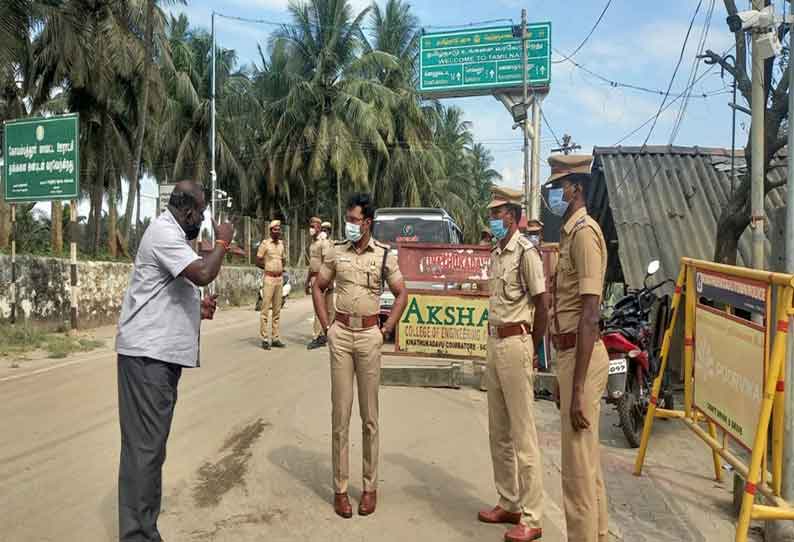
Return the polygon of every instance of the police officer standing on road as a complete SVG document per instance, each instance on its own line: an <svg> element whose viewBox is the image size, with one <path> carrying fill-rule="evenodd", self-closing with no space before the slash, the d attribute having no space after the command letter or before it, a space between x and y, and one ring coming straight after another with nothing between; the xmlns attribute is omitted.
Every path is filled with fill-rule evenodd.
<svg viewBox="0 0 794 542"><path fill-rule="evenodd" d="M486 245L490 246L494 243L492 241L493 237L490 229L486 227L482 227L480 234L480 238L479 245Z"/></svg>
<svg viewBox="0 0 794 542"><path fill-rule="evenodd" d="M528 221L526 236L535 247L540 248L542 242L543 224L540 220L532 219Z"/></svg>
<svg viewBox="0 0 794 542"><path fill-rule="evenodd" d="M486 377L488 391L489 433L495 483L499 496L497 507L479 512L479 520L483 522L516 524L503 536L507 542L523 542L540 539L543 494L542 477L543 464L538 444L534 413L533 383L534 379L533 352L544 336L547 323L547 307L542 263L537 248L519 232L518 225L521 215L521 192L503 188L494 188L492 201L489 205L491 230L497 242L491 253L489 292L489 330Z"/></svg>
<svg viewBox="0 0 794 542"><path fill-rule="evenodd" d="M608 377L608 355L599 335L599 308L607 262L607 248L600 226L586 212L586 193L590 180L591 157L579 155L554 155L549 158L551 168L550 187L548 200L551 211L562 218L563 224L560 236L559 257L552 295L552 341L557 352L558 391L561 416L561 445L562 457L561 472L568 539L580 542L606 542L608 538L608 518L607 501L600 460L599 433L600 402Z"/></svg>
<svg viewBox="0 0 794 542"><path fill-rule="evenodd" d="M281 239L281 221L273 220L269 224L270 238L263 240L258 249L256 261L257 266L264 270L263 287L263 296L260 321L260 333L262 340L262 349L269 350L271 346L270 337L272 336L272 347L282 348L286 345L281 342L279 332L280 314L282 302L283 280L283 274L286 263L285 245ZM268 315L272 309L272 335L268 325Z"/></svg>
<svg viewBox="0 0 794 542"><path fill-rule="evenodd" d="M377 498L379 443L378 415L379 411L378 397L381 365L381 349L385 335L392 333L405 307L407 295L395 255L390 253L389 247L374 240L371 235L375 209L369 194L355 192L347 203L345 231L346 241L336 242L326 257L312 290L315 311L328 338L331 369L332 429L332 455L335 513L344 518L352 518L352 508L348 497L349 459L348 443L350 418L354 392L353 379L355 374L363 435L363 492L358 510L359 515L369 515L375 511ZM385 281L396 297L390 316L379 330L379 300ZM337 311L330 329L324 292L336 280L336 299Z"/></svg>
<svg viewBox="0 0 794 542"><path fill-rule="evenodd" d="M313 241L310 246L309 253L309 272L307 277L305 290L307 295L309 295L314 282L320 270L325 255L330 249L332 245L328 232L323 226L327 226L330 231L330 223L327 222L323 223L320 218L314 217L310 219L310 227L309 231ZM325 346L327 342L327 338L320 323L319 318L315 315L314 319L313 340L307 345L307 349L311 350ZM333 314L332 310L333 306L332 298L333 294L333 288L329 287L325 293L329 317L329 322Z"/></svg>

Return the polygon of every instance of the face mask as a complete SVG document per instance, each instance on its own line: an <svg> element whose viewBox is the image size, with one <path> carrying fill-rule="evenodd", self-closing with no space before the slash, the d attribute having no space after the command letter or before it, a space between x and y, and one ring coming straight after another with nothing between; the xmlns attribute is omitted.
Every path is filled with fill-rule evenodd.
<svg viewBox="0 0 794 542"><path fill-rule="evenodd" d="M533 244L537 246L540 242L540 236L538 235L529 235L528 238Z"/></svg>
<svg viewBox="0 0 794 542"><path fill-rule="evenodd" d="M316 234L316 229L314 228L309 228L309 232L310 236L315 236Z"/></svg>
<svg viewBox="0 0 794 542"><path fill-rule="evenodd" d="M361 226L357 224L346 222L345 227L345 233L347 240L354 243L359 241L362 237Z"/></svg>
<svg viewBox="0 0 794 542"><path fill-rule="evenodd" d="M508 231L503 222L502 219L490 219L489 223L491 232L496 239L501 241L507 235Z"/></svg>
<svg viewBox="0 0 794 542"><path fill-rule="evenodd" d="M564 200L564 190L560 188L548 190L548 201L549 207L552 213L560 217L564 215L570 203Z"/></svg>
<svg viewBox="0 0 794 542"><path fill-rule="evenodd" d="M185 232L187 240L191 241L197 238L200 232L201 228L202 220L197 223L193 224L188 224L185 226L183 226L183 231Z"/></svg>

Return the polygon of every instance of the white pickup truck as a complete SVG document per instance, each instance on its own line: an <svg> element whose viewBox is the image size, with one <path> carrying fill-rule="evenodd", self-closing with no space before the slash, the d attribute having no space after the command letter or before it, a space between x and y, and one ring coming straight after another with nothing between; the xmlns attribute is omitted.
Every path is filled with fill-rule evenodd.
<svg viewBox="0 0 794 542"><path fill-rule="evenodd" d="M384 208L376 210L373 228L373 236L379 241L392 246L392 252L397 253L397 242L411 242L449 244L461 244L463 240L463 235L459 227L445 210L433 208ZM388 286L384 286L384 290L380 302L380 318L384 321L388 316L394 303L394 295L388 290ZM418 287L419 285L408 284L409 287Z"/></svg>

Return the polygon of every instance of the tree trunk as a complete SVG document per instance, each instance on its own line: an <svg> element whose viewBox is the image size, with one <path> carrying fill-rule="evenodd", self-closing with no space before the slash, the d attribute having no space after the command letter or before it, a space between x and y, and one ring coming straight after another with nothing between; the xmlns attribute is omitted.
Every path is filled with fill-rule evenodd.
<svg viewBox="0 0 794 542"><path fill-rule="evenodd" d="M96 255L99 251L101 228L102 207L103 187L100 178L97 178L91 189L91 215L93 220L89 229L89 240L91 254Z"/></svg>
<svg viewBox="0 0 794 542"><path fill-rule="evenodd" d="M736 265L738 254L738 248L739 240L750 222L750 162L748 159L747 173L724 207L718 220L714 259L715 262L731 265Z"/></svg>
<svg viewBox="0 0 794 542"><path fill-rule="evenodd" d="M149 83L153 60L152 55L155 0L148 0L145 26L145 49L142 96L138 118L138 127L132 167L135 177L130 180L130 185L126 216L126 238L129 244L132 229L132 205L139 200L137 193L139 189L139 175L142 156L146 124L149 93ZM136 216L140 217L140 209Z"/></svg>
<svg viewBox="0 0 794 542"><path fill-rule="evenodd" d="M63 247L63 203L59 200L53 200L51 204L51 249L53 254L58 256L62 255Z"/></svg>
<svg viewBox="0 0 794 542"><path fill-rule="evenodd" d="M141 185L140 178L137 182L136 197L136 219L135 223L136 239L140 238L140 229L142 225L141 218Z"/></svg>
<svg viewBox="0 0 794 542"><path fill-rule="evenodd" d="M115 168L111 168L110 178L108 184L108 205L109 209L108 220L108 246L110 254L115 258L118 254L118 247L116 242L117 236L118 209L117 208L117 188L118 176L116 175Z"/></svg>

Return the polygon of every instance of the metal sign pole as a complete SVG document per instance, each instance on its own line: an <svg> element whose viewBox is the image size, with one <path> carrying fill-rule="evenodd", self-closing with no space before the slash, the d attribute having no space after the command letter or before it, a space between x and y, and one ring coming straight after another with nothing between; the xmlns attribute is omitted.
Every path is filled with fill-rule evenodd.
<svg viewBox="0 0 794 542"><path fill-rule="evenodd" d="M17 292L17 277L16 254L16 239L17 235L16 212L16 204L11 203L11 209L11 285L10 289L11 299L11 314L10 319L12 324L16 324Z"/></svg>
<svg viewBox="0 0 794 542"><path fill-rule="evenodd" d="M77 200L70 201L70 293L71 305L70 310L71 330L75 332L78 328L78 303L79 295L77 269Z"/></svg>
<svg viewBox="0 0 794 542"><path fill-rule="evenodd" d="M530 121L528 111L528 50L527 13L526 9L522 9L521 14L521 33L522 55L523 89L523 106L524 110L523 133L524 175L524 195L526 214L531 217L533 206L531 195L530 165L529 124ZM533 133L533 141L537 134ZM533 113L534 111L534 99L533 101Z"/></svg>

